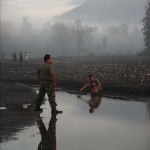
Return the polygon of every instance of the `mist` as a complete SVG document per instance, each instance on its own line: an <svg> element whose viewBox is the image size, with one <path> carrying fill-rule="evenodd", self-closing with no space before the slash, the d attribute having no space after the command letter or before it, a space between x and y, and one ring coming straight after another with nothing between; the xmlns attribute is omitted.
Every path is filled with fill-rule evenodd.
<svg viewBox="0 0 150 150"><path fill-rule="evenodd" d="M41 30L35 30L27 18L25 17L22 22L22 26L20 31L18 31L11 22L6 22L1 25L1 53L7 56L11 56L13 52L18 52L22 51L23 52L28 51L29 55L32 56L38 57L45 54L45 53L49 53L55 56L88 55L135 55L143 49L144 45L143 36L139 27L130 28L129 25L124 23L117 26L115 25L111 25L102 29L94 26L87 25L83 25L81 20L76 20L70 23L57 22L53 23L49 22L45 24L44 28Z"/></svg>
<svg viewBox="0 0 150 150"><path fill-rule="evenodd" d="M66 12L65 14L49 19L47 17L47 21L43 22L43 27L37 28L36 24L29 16L21 18L18 26L18 21L16 24L12 21L2 19L1 24L1 32L0 30L1 38L1 46L0 53L7 57L11 57L12 53L16 52L18 55L21 50L23 52L27 51L31 57L42 57L45 53L49 53L55 56L77 56L81 55L85 56L90 55L136 55L144 49L143 35L141 31L142 25L141 21L143 16L144 18L144 13L137 17L131 21L131 17L127 19L115 20L117 18L110 18L104 19L98 18L98 21L101 20L101 22L96 22L89 18L89 23L84 17L78 18L72 17L72 20L66 20ZM76 7L71 10L67 11L67 14L71 14L76 12L79 8L83 8L83 6L87 6L89 1L82 1L82 3L76 2L72 0L70 3L77 5L78 3L78 7ZM136 4L143 4L142 9L143 11L147 1L143 2L140 0L138 1L141 2ZM121 14L119 14L119 18L121 18ZM97 0L92 2L98 2ZM65 16L65 19L62 17ZM117 2L118 0L114 0ZM92 17L95 18L95 16Z"/></svg>

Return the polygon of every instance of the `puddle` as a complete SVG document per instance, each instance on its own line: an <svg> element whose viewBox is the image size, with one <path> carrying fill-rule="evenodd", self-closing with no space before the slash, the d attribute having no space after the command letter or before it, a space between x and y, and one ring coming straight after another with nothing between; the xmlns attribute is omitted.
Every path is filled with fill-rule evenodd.
<svg viewBox="0 0 150 150"><path fill-rule="evenodd" d="M56 150L108 150L150 150L150 143L149 145L150 138L150 120L149 116L150 108L146 103L134 101L128 101L114 100L106 98L96 98L91 100L90 96L88 95L78 97L78 95L74 94L70 94L65 92L57 91L56 96L59 110L63 110L63 114L59 114L56 116L51 116L51 109L47 100L42 106L44 112L39 115L37 122L29 127L25 127L25 129L13 136L17 140L12 140L1 143L1 150L7 150L9 149L14 150L35 150L41 147L45 150L51 149ZM90 111L92 107L96 107L94 110Z"/></svg>
<svg viewBox="0 0 150 150"><path fill-rule="evenodd" d="M0 107L0 110L4 110L8 108L5 107Z"/></svg>

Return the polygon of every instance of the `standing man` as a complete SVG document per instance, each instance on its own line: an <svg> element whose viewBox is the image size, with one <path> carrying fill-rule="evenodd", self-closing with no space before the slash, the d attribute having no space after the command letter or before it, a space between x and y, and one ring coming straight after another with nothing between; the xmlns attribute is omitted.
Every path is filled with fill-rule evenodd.
<svg viewBox="0 0 150 150"><path fill-rule="evenodd" d="M24 61L27 62L28 60L28 56L29 58L27 50L24 55Z"/></svg>
<svg viewBox="0 0 150 150"><path fill-rule="evenodd" d="M49 102L51 107L51 112L54 113L62 113L62 111L60 111L56 110L57 102L56 104L55 93L55 72L53 66L53 61L51 57L51 55L47 54L44 57L44 64L38 69L37 74L39 80L40 78L40 86L38 98L36 100L36 106L35 111L43 111L42 107L41 109L40 107L44 98L44 97L47 92Z"/></svg>

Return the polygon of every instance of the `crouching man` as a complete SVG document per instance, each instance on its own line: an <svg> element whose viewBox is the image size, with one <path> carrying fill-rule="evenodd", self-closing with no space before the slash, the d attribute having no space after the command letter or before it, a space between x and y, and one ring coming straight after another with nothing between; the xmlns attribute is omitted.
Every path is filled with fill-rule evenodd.
<svg viewBox="0 0 150 150"><path fill-rule="evenodd" d="M85 84L80 90L81 93L85 88L89 87L91 91L92 96L93 95L98 94L100 94L102 90L102 87L99 81L97 80L99 79L97 79L92 75L90 73L89 78L89 83Z"/></svg>

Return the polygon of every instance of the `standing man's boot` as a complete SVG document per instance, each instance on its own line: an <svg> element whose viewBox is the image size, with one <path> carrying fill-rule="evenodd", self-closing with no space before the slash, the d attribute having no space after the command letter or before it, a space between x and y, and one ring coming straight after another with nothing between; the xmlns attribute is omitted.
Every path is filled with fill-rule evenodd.
<svg viewBox="0 0 150 150"><path fill-rule="evenodd" d="M43 111L42 107L41 109L39 104L37 104L35 108L35 111L39 111L42 112Z"/></svg>
<svg viewBox="0 0 150 150"><path fill-rule="evenodd" d="M51 107L52 110L51 111L52 114L57 114L62 113L62 111L58 111L55 106Z"/></svg>

